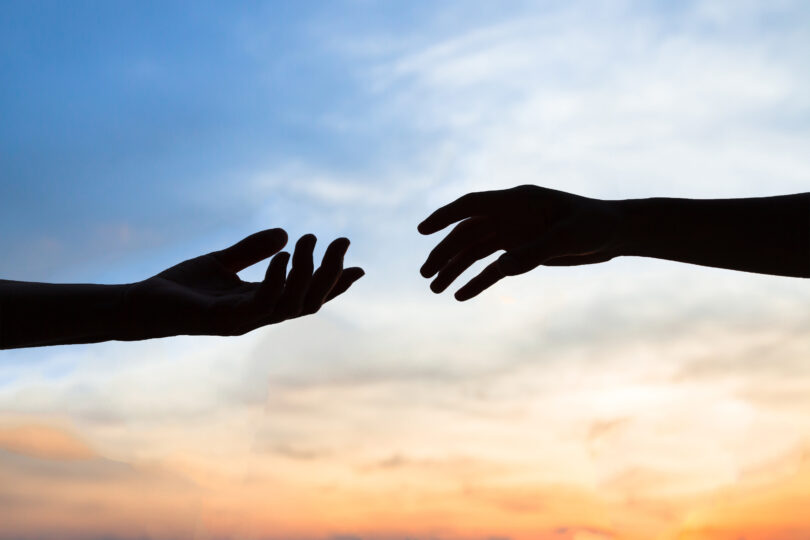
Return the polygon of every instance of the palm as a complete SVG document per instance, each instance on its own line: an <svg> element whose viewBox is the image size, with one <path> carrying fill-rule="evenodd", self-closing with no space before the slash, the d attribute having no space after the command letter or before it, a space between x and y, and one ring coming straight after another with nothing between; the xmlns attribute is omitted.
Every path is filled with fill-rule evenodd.
<svg viewBox="0 0 810 540"><path fill-rule="evenodd" d="M194 298L203 297L213 299L224 296L239 295L245 295L255 290L258 284L242 281L237 274L227 268L210 253L181 263L166 270L150 279L163 282L165 286L179 295L187 295Z"/></svg>

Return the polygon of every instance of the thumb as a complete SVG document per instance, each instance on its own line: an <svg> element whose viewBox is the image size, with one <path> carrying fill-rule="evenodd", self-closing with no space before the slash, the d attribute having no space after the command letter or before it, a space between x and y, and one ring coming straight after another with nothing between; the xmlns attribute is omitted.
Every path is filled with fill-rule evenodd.
<svg viewBox="0 0 810 540"><path fill-rule="evenodd" d="M508 277L528 272L552 258L571 254L572 249L572 227L570 222L564 222L556 225L545 232L536 240L507 251L498 258L496 262L501 272Z"/></svg>

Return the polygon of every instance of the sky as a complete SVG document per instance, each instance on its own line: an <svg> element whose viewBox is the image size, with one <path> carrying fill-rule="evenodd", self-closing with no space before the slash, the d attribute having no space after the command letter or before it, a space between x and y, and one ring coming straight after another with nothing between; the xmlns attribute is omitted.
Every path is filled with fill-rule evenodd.
<svg viewBox="0 0 810 540"><path fill-rule="evenodd" d="M226 246L259 229L282 226L294 237L313 231L322 247L338 235L352 238L347 264L364 266L367 276L318 315L261 329L239 338L192 337L0 352L0 539L533 540L790 540L810 537L810 309L808 281L630 258L580 268L543 268L502 282L470 303L432 293L417 271L436 239L419 236L415 227L430 211L464 193L530 183L598 198L759 196L806 192L810 183L810 3L799 1L654 2L610 1L352 1L319 2L3 2L0 14L0 278L32 281L126 283L146 278L184 259ZM242 275L257 280L264 268L253 268Z"/></svg>

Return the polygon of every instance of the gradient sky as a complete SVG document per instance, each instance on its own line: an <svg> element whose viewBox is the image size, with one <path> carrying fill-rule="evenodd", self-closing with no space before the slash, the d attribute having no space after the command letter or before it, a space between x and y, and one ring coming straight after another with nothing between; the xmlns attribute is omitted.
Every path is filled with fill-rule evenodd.
<svg viewBox="0 0 810 540"><path fill-rule="evenodd" d="M2 2L0 19L0 277L60 282L129 282L147 277L183 259L220 248L257 229L284 226L292 237L314 231L322 242L344 234L352 239L349 261L368 273L349 293L314 316L235 338L186 338L0 352L0 539L598 540L799 540L810 535L810 289L807 282L629 258L584 268L544 268L504 282L465 305L431 293L417 270L435 240L418 236L415 225L437 206L465 192L531 183L601 198L757 196L808 191L810 178L810 4L800 1L610 2L358 1L317 2Z"/></svg>

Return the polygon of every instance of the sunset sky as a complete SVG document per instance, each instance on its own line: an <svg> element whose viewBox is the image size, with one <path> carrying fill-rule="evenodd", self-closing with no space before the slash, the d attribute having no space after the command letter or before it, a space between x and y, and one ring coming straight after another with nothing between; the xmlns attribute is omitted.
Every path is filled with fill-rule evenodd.
<svg viewBox="0 0 810 540"><path fill-rule="evenodd" d="M432 210L466 192L530 183L599 198L760 196L810 191L810 2L798 1L311 1L268 2L110 2L4 1L0 15L0 278L34 281L120 283L137 281L185 259L229 245L255 230L283 226L293 239L310 231L319 237L318 255L333 237L352 238L347 264L364 266L367 277L317 315L261 329L240 338L179 338L0 352L0 540L225 540L807 540L810 530L810 282L629 258L578 268L543 268L505 281L465 304L431 292L417 270L437 239L419 236L415 226ZM242 277L259 280L265 268L256 267Z"/></svg>

